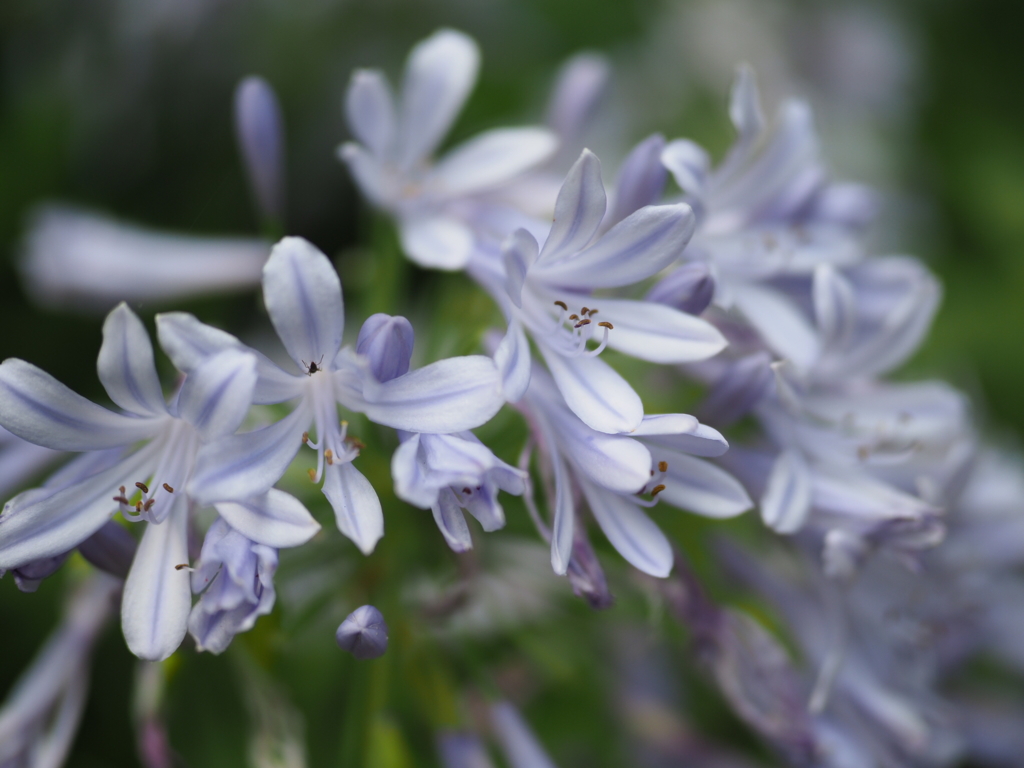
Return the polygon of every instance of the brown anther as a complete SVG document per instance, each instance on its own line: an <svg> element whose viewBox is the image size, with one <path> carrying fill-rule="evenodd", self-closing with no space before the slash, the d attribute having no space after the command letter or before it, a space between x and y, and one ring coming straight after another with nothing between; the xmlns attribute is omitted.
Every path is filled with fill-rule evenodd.
<svg viewBox="0 0 1024 768"><path fill-rule="evenodd" d="M464 487L462 490L463 494L467 494L467 495L472 493L472 489L468 487Z"/></svg>
<svg viewBox="0 0 1024 768"><path fill-rule="evenodd" d="M155 499L148 499L143 505L143 511L149 511L155 503Z"/></svg>
<svg viewBox="0 0 1024 768"><path fill-rule="evenodd" d="M650 470L650 476L652 476L652 478L655 474L655 472L652 468L652 470Z"/></svg>
<svg viewBox="0 0 1024 768"><path fill-rule="evenodd" d="M140 514L143 510L143 506L141 501L135 503L135 511Z"/></svg>
<svg viewBox="0 0 1024 768"><path fill-rule="evenodd" d="M304 431L302 435L302 440L303 444L308 444L309 440L309 435L308 431Z"/></svg>
<svg viewBox="0 0 1024 768"><path fill-rule="evenodd" d="M613 324L607 321L602 321L598 323L598 326L606 328L610 330L614 329L614 328Z"/></svg>
<svg viewBox="0 0 1024 768"><path fill-rule="evenodd" d="M592 318L593 315L597 314L599 310L597 308L593 308L589 310L589 314Z"/></svg>
<svg viewBox="0 0 1024 768"><path fill-rule="evenodd" d="M585 306L581 308L581 314L585 316L589 313L589 308Z"/></svg>
<svg viewBox="0 0 1024 768"><path fill-rule="evenodd" d="M571 321L575 321L579 320L579 317L576 313L569 315L568 319Z"/></svg>
<svg viewBox="0 0 1024 768"><path fill-rule="evenodd" d="M183 563L174 566L175 570L179 571L183 569L189 568L189 566L187 563Z"/></svg>
<svg viewBox="0 0 1024 768"><path fill-rule="evenodd" d="M333 451L331 449L327 449L324 454L327 465L333 465L333 461L334 457Z"/></svg>
<svg viewBox="0 0 1024 768"><path fill-rule="evenodd" d="M123 497L126 493L126 487L122 485L122 486L119 487L119 491Z"/></svg>
<svg viewBox="0 0 1024 768"><path fill-rule="evenodd" d="M174 489L168 484L163 482L162 487L169 493L174 493Z"/></svg>
<svg viewBox="0 0 1024 768"><path fill-rule="evenodd" d="M315 482L316 477L316 473L315 469L309 469L308 472L311 481Z"/></svg>
<svg viewBox="0 0 1024 768"><path fill-rule="evenodd" d="M588 318L584 318L574 325L574 328L579 328L586 325L589 325L592 321Z"/></svg>
<svg viewBox="0 0 1024 768"><path fill-rule="evenodd" d="M555 302L554 300L554 305L558 306L562 309L566 311L568 310L567 304L561 301L557 300Z"/></svg>
<svg viewBox="0 0 1024 768"><path fill-rule="evenodd" d="M867 446L862 446L857 449L857 455L860 460L865 460L869 458L870 452Z"/></svg>
<svg viewBox="0 0 1024 768"><path fill-rule="evenodd" d="M658 484L651 490L651 494L652 498L656 497L658 494L666 489L666 486L663 484Z"/></svg>
<svg viewBox="0 0 1024 768"><path fill-rule="evenodd" d="M357 450L363 450L366 446L363 442L356 437L352 436L346 438L346 442Z"/></svg>
<svg viewBox="0 0 1024 768"><path fill-rule="evenodd" d="M113 497L113 500L121 504L128 505L129 503L128 499L122 495L123 496L119 496Z"/></svg>
<svg viewBox="0 0 1024 768"><path fill-rule="evenodd" d="M660 461L658 464L658 470L663 473L667 471L668 467L668 463L665 461Z"/></svg>
<svg viewBox="0 0 1024 768"><path fill-rule="evenodd" d="M144 492L142 493L148 494L149 492L148 486L142 482L136 482L135 485L138 488Z"/></svg>

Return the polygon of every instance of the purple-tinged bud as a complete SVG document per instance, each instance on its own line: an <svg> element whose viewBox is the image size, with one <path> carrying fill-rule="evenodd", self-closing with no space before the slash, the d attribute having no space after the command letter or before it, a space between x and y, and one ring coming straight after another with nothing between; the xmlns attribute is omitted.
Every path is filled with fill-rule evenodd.
<svg viewBox="0 0 1024 768"><path fill-rule="evenodd" d="M379 313L373 315L366 320L360 330L356 348L357 352L369 358L371 370L378 381L385 382L407 373L409 369L414 343L414 331L408 320L403 317Z"/></svg>
<svg viewBox="0 0 1024 768"><path fill-rule="evenodd" d="M494 764L485 749L481 741L476 735L462 732L443 732L438 734L437 744L440 761L444 768L494 768Z"/></svg>
<svg viewBox="0 0 1024 768"><path fill-rule="evenodd" d="M44 558L27 563L11 571L17 587L21 591L27 593L35 592L43 580L57 571L63 564L70 553L66 552L52 557Z"/></svg>
<svg viewBox="0 0 1024 768"><path fill-rule="evenodd" d="M649 301L667 305L693 315L699 315L709 306L714 296L715 282L706 264L702 262L692 262L683 265L672 272L653 287L645 298Z"/></svg>
<svg viewBox="0 0 1024 768"><path fill-rule="evenodd" d="M336 640L339 647L349 652L359 660L367 660L380 657L386 652L388 643L388 627L381 612L372 605L364 605L354 611L342 622L336 633Z"/></svg>
<svg viewBox="0 0 1024 768"><path fill-rule="evenodd" d="M602 230L607 230L639 209L657 202L664 188L668 172L661 160L661 155L665 145L665 138L659 134L654 134L638 144L626 157L619 171L610 211L602 223Z"/></svg>
<svg viewBox="0 0 1024 768"><path fill-rule="evenodd" d="M585 599L592 608L599 610L609 609L615 600L608 587L604 572L587 536L583 521L577 520L574 529L572 555L566 573L574 594Z"/></svg>
<svg viewBox="0 0 1024 768"><path fill-rule="evenodd" d="M744 416L764 398L772 392L775 376L771 367L772 359L768 352L760 351L731 362L721 375L711 386L707 397L700 406L697 412L702 421L715 424L721 427L729 426Z"/></svg>
<svg viewBox="0 0 1024 768"><path fill-rule="evenodd" d="M121 579L126 579L138 545L134 537L122 526L110 520L94 534L79 545L79 551L87 561L97 568Z"/></svg>
<svg viewBox="0 0 1024 768"><path fill-rule="evenodd" d="M610 71L609 63L604 57L591 53L583 53L573 57L562 66L548 106L547 124L567 143L582 134L605 88Z"/></svg>
<svg viewBox="0 0 1024 768"><path fill-rule="evenodd" d="M262 78L251 76L241 81L235 90L234 111L236 135L251 186L260 212L265 218L280 221L283 217L284 183L284 127L279 104L271 86Z"/></svg>

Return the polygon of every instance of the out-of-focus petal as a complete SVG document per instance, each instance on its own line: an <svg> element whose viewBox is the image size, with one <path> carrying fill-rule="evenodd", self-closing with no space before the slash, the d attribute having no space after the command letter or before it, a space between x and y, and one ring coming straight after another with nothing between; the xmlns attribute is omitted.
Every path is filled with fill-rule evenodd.
<svg viewBox="0 0 1024 768"><path fill-rule="evenodd" d="M705 150L694 142L687 140L675 140L666 145L661 154L661 162L672 174L678 186L686 192L700 199L705 195L711 167L710 158Z"/></svg>
<svg viewBox="0 0 1024 768"><path fill-rule="evenodd" d="M490 189L510 180L549 158L557 148L557 138L545 128L525 127L495 129L478 135L457 147L436 164L424 180L425 192L442 198L468 195Z"/></svg>
<svg viewBox="0 0 1024 768"><path fill-rule="evenodd" d="M387 81L383 74L376 70L359 69L353 73L345 98L345 107L347 120L354 136L376 156L383 157L392 149L396 137L397 123L393 98Z"/></svg>
<svg viewBox="0 0 1024 768"><path fill-rule="evenodd" d="M855 331L857 321L855 295L849 282L829 264L822 264L815 269L812 285L812 298L822 346L826 348L844 346L852 337Z"/></svg>
<svg viewBox="0 0 1024 768"><path fill-rule="evenodd" d="M357 143L347 142L338 148L336 154L348 167L350 172L364 196L377 207L387 209L394 203L395 185L393 178L379 159Z"/></svg>
<svg viewBox="0 0 1024 768"><path fill-rule="evenodd" d="M463 268L471 256L474 240L472 231L465 225L451 217L443 216L412 216L400 219L399 234L403 250L414 262L424 267L448 270L458 270Z"/></svg>
<svg viewBox="0 0 1024 768"><path fill-rule="evenodd" d="M507 702L498 702L490 707L491 721L495 734L502 746L510 768L556 768L556 766L515 708Z"/></svg>
<svg viewBox="0 0 1024 768"><path fill-rule="evenodd" d="M547 123L564 141L580 137L606 85L611 69L608 61L602 56L592 53L582 53L572 57L561 67L547 108Z"/></svg>
<svg viewBox="0 0 1024 768"><path fill-rule="evenodd" d="M340 281L328 258L308 241L297 237L286 237L275 246L263 270L263 288L264 300L273 325L290 356L304 370L311 362L322 363L333 359L341 345L344 323L342 293Z"/></svg>
<svg viewBox="0 0 1024 768"><path fill-rule="evenodd" d="M520 323L514 320L509 323L507 332L494 354L494 363L500 374L503 393L508 402L517 402L525 394L530 382L532 361L529 343Z"/></svg>
<svg viewBox="0 0 1024 768"><path fill-rule="evenodd" d="M747 284L742 286L734 286L734 297L736 305L761 336L767 345L778 354L791 361L801 370L806 370L813 365L819 354L819 340L805 316L780 293L768 288Z"/></svg>
<svg viewBox="0 0 1024 768"><path fill-rule="evenodd" d="M729 111L730 118L740 136L741 141L753 141L760 133L764 129L765 121L760 102L760 98L754 72L748 64L738 66L735 80L730 94Z"/></svg>
<svg viewBox="0 0 1024 768"><path fill-rule="evenodd" d="M378 497L370 482L349 462L339 465L330 465L324 468L323 492L333 507L337 524L340 531L354 542L364 554L370 554L384 533L384 522L382 508Z"/></svg>
<svg viewBox="0 0 1024 768"><path fill-rule="evenodd" d="M236 88L234 104L236 137L244 159L246 170L260 210L264 217L279 220L283 217L284 197L284 127L279 103L271 86L262 78L251 76L242 80Z"/></svg>
<svg viewBox="0 0 1024 768"><path fill-rule="evenodd" d="M703 262L693 262L684 264L673 270L665 277L655 284L645 297L646 301L664 304L692 315L699 315L710 305L715 293L715 281L707 264Z"/></svg>
<svg viewBox="0 0 1024 768"><path fill-rule="evenodd" d="M654 134L637 145L627 156L620 168L612 200L612 204L602 224L602 229L606 230L644 206L655 204L661 196L667 176L667 171L660 158L665 144L664 137L659 134Z"/></svg>
<svg viewBox="0 0 1024 768"><path fill-rule="evenodd" d="M526 229L518 229L509 236L503 244L502 249L506 275L505 285L509 296L514 304L518 307L522 307L522 290L528 271L538 257L538 245L536 239Z"/></svg>
<svg viewBox="0 0 1024 768"><path fill-rule="evenodd" d="M778 533L789 534L798 531L803 525L810 510L812 495L812 486L811 473L802 457L794 451L783 451L776 460L768 479L766 488L760 503L762 518L767 525Z"/></svg>
<svg viewBox="0 0 1024 768"><path fill-rule="evenodd" d="M241 502L218 502L215 506L219 514L237 531L252 541L276 548L294 547L306 543L320 530L320 526L300 501L291 495L276 489L272 489L264 495Z"/></svg>

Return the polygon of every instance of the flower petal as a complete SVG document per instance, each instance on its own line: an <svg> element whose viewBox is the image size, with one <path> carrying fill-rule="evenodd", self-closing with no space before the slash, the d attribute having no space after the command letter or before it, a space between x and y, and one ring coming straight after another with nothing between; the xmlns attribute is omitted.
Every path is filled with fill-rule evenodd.
<svg viewBox="0 0 1024 768"><path fill-rule="evenodd" d="M414 345L414 331L408 320L403 317L378 313L369 317L361 327L356 346L357 353L367 357L371 371L378 381L388 381L408 372Z"/></svg>
<svg viewBox="0 0 1024 768"><path fill-rule="evenodd" d="M812 284L812 297L818 329L821 337L821 343L824 348L834 348L846 345L855 332L857 319L857 309L853 289L849 282L830 264L821 264L815 269Z"/></svg>
<svg viewBox="0 0 1024 768"><path fill-rule="evenodd" d="M523 397L529 386L532 366L532 358L528 340L519 322L514 320L509 323L507 333L495 351L493 360L500 374L503 393L508 402L516 402Z"/></svg>
<svg viewBox="0 0 1024 768"><path fill-rule="evenodd" d="M179 370L187 375L208 358L224 350L235 349L255 355L258 378L252 401L256 404L280 403L297 397L302 391L302 377L287 373L261 353L246 346L230 334L201 322L193 315L182 312L161 313L156 316L157 334L161 347Z"/></svg>
<svg viewBox="0 0 1024 768"><path fill-rule="evenodd" d="M298 499L277 489L272 489L264 495L241 502L220 502L215 505L218 512L230 526L252 541L276 548L294 547L306 543L322 528Z"/></svg>
<svg viewBox="0 0 1024 768"><path fill-rule="evenodd" d="M636 211L645 206L656 203L664 189L667 173L665 166L661 163L661 154L665 144L664 137L659 134L654 134L638 144L627 156L620 168L612 200L612 206L601 225L602 229L606 230Z"/></svg>
<svg viewBox="0 0 1024 768"><path fill-rule="evenodd" d="M812 480L810 471L802 457L794 451L784 451L777 457L770 474L760 504L762 517L766 525L779 533L790 534L799 530L803 525L810 510L812 494Z"/></svg>
<svg viewBox="0 0 1024 768"><path fill-rule="evenodd" d="M536 239L527 230L520 228L511 234L502 245L502 252L506 275L505 286L509 296L516 307L522 307L522 290L528 271L538 257L538 245Z"/></svg>
<svg viewBox="0 0 1024 768"><path fill-rule="evenodd" d="M691 237L695 224L693 212L687 204L646 206L617 224L598 240L574 257L558 261L545 261L542 254L530 275L551 285L581 290L627 286L650 277L668 266L678 258Z"/></svg>
<svg viewBox="0 0 1024 768"><path fill-rule="evenodd" d="M231 435L201 446L196 459L196 469L188 487L188 492L199 504L206 505L221 501L244 501L267 492L282 476L302 445L301 436L313 417L304 402L287 417L269 426L241 434Z"/></svg>
<svg viewBox="0 0 1024 768"><path fill-rule="evenodd" d="M806 370L813 365L819 354L819 341L806 317L781 294L768 288L747 284L733 286L734 299L737 307L754 327L771 349L791 362L801 370Z"/></svg>
<svg viewBox="0 0 1024 768"><path fill-rule="evenodd" d="M123 301L109 313L103 325L103 341L97 361L97 369L100 380L111 399L124 410L143 416L161 415L168 413L156 370L151 342L145 326Z"/></svg>
<svg viewBox="0 0 1024 768"><path fill-rule="evenodd" d="M743 141L753 141L760 133L764 129L765 121L761 107L759 93L753 69L746 63L737 68L736 77L730 94L729 113L732 122Z"/></svg>
<svg viewBox="0 0 1024 768"><path fill-rule="evenodd" d="M38 368L22 360L11 358L0 364L0 424L16 435L33 443L57 450L82 451L124 446L151 437L160 421L152 418L140 418L112 412L80 396Z"/></svg>
<svg viewBox="0 0 1024 768"><path fill-rule="evenodd" d="M557 196L552 227L540 252L538 265L545 263L556 263L562 259L573 256L584 248L596 234L606 211L607 200L601 176L601 166L597 156L585 148L580 157L570 170Z"/></svg>
<svg viewBox="0 0 1024 768"><path fill-rule="evenodd" d="M472 548L472 538L464 515L456 497L452 490L444 487L440 492L436 501L431 507L434 519L448 546L455 552L466 552Z"/></svg>
<svg viewBox="0 0 1024 768"><path fill-rule="evenodd" d="M525 127L494 129L480 134L455 148L436 164L424 180L424 189L431 197L450 198L474 194L500 185L548 159L557 147L557 140L552 132L544 128Z"/></svg>
<svg viewBox="0 0 1024 768"><path fill-rule="evenodd" d="M633 436L658 436L675 435L681 433L688 433L700 426L698 421L694 416L687 414L652 414L644 416L640 426L633 431Z"/></svg>
<svg viewBox="0 0 1024 768"><path fill-rule="evenodd" d="M477 78L480 56L476 43L465 34L449 29L442 29L416 45L410 54L405 69L400 109L398 164L404 171L414 169L435 150L455 119Z"/></svg>
<svg viewBox="0 0 1024 768"><path fill-rule="evenodd" d="M370 554L379 540L384 534L384 524L382 508L378 496L370 483L350 462L325 466L323 492L333 507L337 525L340 531L354 542L365 555Z"/></svg>
<svg viewBox="0 0 1024 768"><path fill-rule="evenodd" d="M584 480L580 483L592 513L608 540L629 563L643 572L656 577L666 577L672 569L674 559L671 544L655 523L635 504L621 496L603 489Z"/></svg>
<svg viewBox="0 0 1024 768"><path fill-rule="evenodd" d="M694 456L709 457L717 457L726 453L729 447L728 443L718 431L704 424L697 424L691 431L674 434L666 434L654 436L650 439L653 443Z"/></svg>
<svg viewBox="0 0 1024 768"><path fill-rule="evenodd" d="M661 161L672 174L678 186L685 192L699 199L704 198L711 168L711 161L706 151L694 142L687 140L676 140L667 144L661 154Z"/></svg>
<svg viewBox="0 0 1024 768"><path fill-rule="evenodd" d="M588 426L600 432L615 434L631 432L639 426L643 417L643 405L639 397L625 379L606 363L598 358L585 357L567 358L549 350L541 343L539 347L550 371L569 408Z"/></svg>
<svg viewBox="0 0 1024 768"><path fill-rule="evenodd" d="M330 361L335 357L341 345L344 321L342 296L340 280L327 257L308 241L297 237L286 237L275 245L263 270L263 288L264 300L272 322L289 355L304 370L310 362Z"/></svg>
<svg viewBox="0 0 1024 768"><path fill-rule="evenodd" d="M441 360L387 382L380 383L368 380L364 382L362 402L349 403L345 392L339 392L343 406L363 412L376 423L411 432L452 433L478 427L494 416L505 402L497 368L491 359L483 356L466 356Z"/></svg>
<svg viewBox="0 0 1024 768"><path fill-rule="evenodd" d="M236 89L234 103L236 137L244 160L251 187L255 195L260 211L266 218L280 221L283 215L284 189L284 127L279 103L272 87L262 78L251 76L241 81Z"/></svg>
<svg viewBox="0 0 1024 768"><path fill-rule="evenodd" d="M397 125L394 103L386 78L380 71L361 69L353 73L345 98L345 109L348 122L354 136L374 154L379 157L384 156L391 148L395 140Z"/></svg>
<svg viewBox="0 0 1024 768"><path fill-rule="evenodd" d="M100 529L118 507L112 499L120 485L130 486L151 471L156 459L154 452L147 447L123 459L116 465L56 490L40 489L24 493L8 502L0 519L0 569L11 569L32 561L60 554L73 548Z"/></svg>
<svg viewBox="0 0 1024 768"><path fill-rule="evenodd" d="M348 166L349 171L363 195L375 206L382 209L389 209L395 202L395 177L386 170L381 161L362 146L354 142L347 142L336 150L337 157Z"/></svg>
<svg viewBox="0 0 1024 768"><path fill-rule="evenodd" d="M407 256L420 266L448 270L458 270L463 268L471 256L474 240L472 231L462 223L452 218L444 216L414 216L400 219L399 232L402 247Z"/></svg>
<svg viewBox="0 0 1024 768"><path fill-rule="evenodd" d="M175 566L188 563L187 529L189 501L184 494L176 498L175 507L163 524L148 523L126 581L122 601L122 627L129 649L138 657L146 660L159 661L167 658L179 647L187 631L188 616L191 609L191 591L189 571Z"/></svg>
<svg viewBox="0 0 1024 768"><path fill-rule="evenodd" d="M204 361L188 375L180 391L177 402L179 415L196 429L203 440L208 441L234 433L242 423L250 408L257 379L255 356L240 350L228 349Z"/></svg>
<svg viewBox="0 0 1024 768"><path fill-rule="evenodd" d="M560 453L553 450L552 457L554 472L555 494L556 495L551 540L551 561L554 572L559 575L565 575L572 556L575 522L575 507L571 482L568 470Z"/></svg>
<svg viewBox="0 0 1024 768"><path fill-rule="evenodd" d="M752 508L753 503L743 486L730 474L712 463L680 453L654 446L652 452L656 459L667 462L668 466L664 481L665 489L659 493L658 499L674 506L706 517L717 518L732 517Z"/></svg>
<svg viewBox="0 0 1024 768"><path fill-rule="evenodd" d="M599 302L601 321L611 322L614 328L609 331L608 345L634 357L652 362L666 364L693 362L706 359L720 353L727 345L727 341L717 328L706 321L662 304L652 302L601 298Z"/></svg>
<svg viewBox="0 0 1024 768"><path fill-rule="evenodd" d="M547 122L563 140L577 138L583 131L608 81L611 68L607 58L591 53L584 53L573 56L560 68L547 109Z"/></svg>
<svg viewBox="0 0 1024 768"><path fill-rule="evenodd" d="M561 453L568 457L581 473L597 484L616 492L629 494L639 492L650 477L651 456L647 448L638 441L626 436L606 434L594 430L579 420L575 414L564 408L549 409L548 414L554 429L554 438L561 449Z"/></svg>

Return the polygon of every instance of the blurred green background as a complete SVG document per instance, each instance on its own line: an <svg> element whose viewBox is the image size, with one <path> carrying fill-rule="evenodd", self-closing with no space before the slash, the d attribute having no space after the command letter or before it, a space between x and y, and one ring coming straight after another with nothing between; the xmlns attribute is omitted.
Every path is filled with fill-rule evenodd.
<svg viewBox="0 0 1024 768"><path fill-rule="evenodd" d="M380 67L396 78L408 47L440 26L454 26L475 36L484 52L481 79L449 142L494 125L540 121L554 72L566 57L585 48L605 53L618 73L592 141L614 156L652 131L695 138L719 156L732 139L724 109L731 68L741 58L756 64L769 105L786 95L806 95L818 112L825 152L841 176L878 185L888 201L876 237L880 249L918 254L942 277L946 297L930 339L908 369L912 376L940 375L971 392L987 430L1009 439L1024 433L1022 329L1024 325L1024 61L1020 4L990 0L878 3L493 0L338 2L331 0L97 0L8 0L0 5L0 357L26 357L87 396L103 398L94 371L102 317L38 311L25 299L14 268L29 209L43 200L70 201L146 225L189 234L258 234L258 225L234 142L231 93L241 76L260 73L278 90L287 127L287 233L302 235L335 257L345 285L350 326L371 311L417 314L435 323L427 357L470 351L479 340L475 324L492 319L490 305L461 276L418 274L396 254L392 233L366 211L333 150L347 136L340 105L349 74L356 65ZM461 566L444 548L427 513L410 509L390 496L387 461L394 439L382 430L360 464L382 493L389 533L371 559L358 559L337 533L325 535L302 562L282 563L330 585L321 601L264 619L221 660L185 650L169 673L167 720L182 766L245 766L252 692L237 684L255 668L271 673L304 717L311 765L434 765L432 727L465 723L469 688L487 695L494 679L533 679L528 716L561 765L624 765L609 658L624 617L645 617L643 600L624 600L608 614L592 614L581 601L556 603L557 618L465 644L434 635L393 578L422 573L450 582ZM132 765L136 761L129 703L134 665L115 626L99 646L89 707L71 766ZM20 595L9 578L0 582L0 690L5 692L53 625L71 566L32 595ZM372 598L392 621L393 649L381 662L360 665L334 648L331 632L347 611ZM225 327L236 329L257 313L258 298L252 293L177 305ZM485 429L511 461L524 432L508 413ZM702 729L734 735L735 723L713 702L695 709ZM658 517L685 541L694 541L703 523ZM673 661L690 694L701 693L682 649ZM509 503L510 534L532 535L519 506ZM633 593L610 556L604 559L620 591ZM148 323L160 306L136 306ZM329 528L323 505L314 510Z"/></svg>

